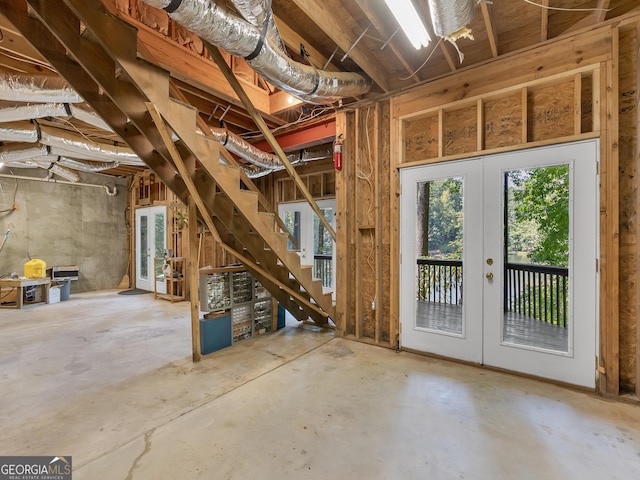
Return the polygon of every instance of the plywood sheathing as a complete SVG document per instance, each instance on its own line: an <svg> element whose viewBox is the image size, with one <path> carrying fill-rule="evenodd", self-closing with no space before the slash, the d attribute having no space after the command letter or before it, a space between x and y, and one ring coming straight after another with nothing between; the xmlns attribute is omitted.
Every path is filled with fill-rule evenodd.
<svg viewBox="0 0 640 480"><path fill-rule="evenodd" d="M492 149L518 145L522 143L523 108L522 103L522 95L519 91L512 94L497 98L489 99L484 102L484 137L485 149Z"/></svg>
<svg viewBox="0 0 640 480"><path fill-rule="evenodd" d="M638 320L640 298L638 286L638 157L637 141L638 103L638 30L634 28L620 33L619 106L620 136L619 173L620 191L620 270L619 274L620 290L620 391L625 392L634 392L637 388Z"/></svg>
<svg viewBox="0 0 640 480"><path fill-rule="evenodd" d="M527 110L528 140L534 142L574 135L574 83L572 78L570 81L530 88L528 92L528 106Z"/></svg>

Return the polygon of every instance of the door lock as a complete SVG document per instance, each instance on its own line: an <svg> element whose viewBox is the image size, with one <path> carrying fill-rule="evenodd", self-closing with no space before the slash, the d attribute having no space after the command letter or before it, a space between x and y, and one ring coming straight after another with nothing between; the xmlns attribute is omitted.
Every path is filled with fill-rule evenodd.
<svg viewBox="0 0 640 480"><path fill-rule="evenodd" d="M486 262L489 266L493 265L493 259L491 258L487 258Z"/></svg>
<svg viewBox="0 0 640 480"><path fill-rule="evenodd" d="M486 274L486 278L490 281L492 281L494 277L493 273L491 272L487 272Z"/></svg>

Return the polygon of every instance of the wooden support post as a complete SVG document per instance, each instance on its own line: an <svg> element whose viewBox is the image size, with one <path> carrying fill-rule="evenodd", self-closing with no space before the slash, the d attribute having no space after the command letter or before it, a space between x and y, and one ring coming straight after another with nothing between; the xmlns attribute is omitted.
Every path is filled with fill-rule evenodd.
<svg viewBox="0 0 640 480"><path fill-rule="evenodd" d="M199 267L198 228L198 224L196 204L192 196L189 196L188 209L188 235L189 255L187 264L191 318L192 342L192 357L194 362L198 362L201 360L200 341L199 314L199 290L198 286L199 278Z"/></svg>
<svg viewBox="0 0 640 480"><path fill-rule="evenodd" d="M442 109L438 109L438 157L442 158L444 155L444 113Z"/></svg>
<svg viewBox="0 0 640 480"><path fill-rule="evenodd" d="M640 318L640 314L636 316L636 373L635 390L636 396L640 395ZM633 152L635 156L634 161L636 165L640 164L640 95L637 95L635 108L636 114L636 123L635 148ZM636 42L634 50L636 59L636 88L640 88L640 25L636 27ZM635 226L636 232L640 231L640 220L636 214L636 222ZM636 198L636 211L640 211L640 206ZM640 289L640 284L636 283L636 289ZM640 264L636 267L640 272ZM636 291L636 299L640 296ZM636 263L638 258L636 254ZM638 242L635 246L638 247Z"/></svg>
<svg viewBox="0 0 640 480"><path fill-rule="evenodd" d="M350 310L352 295L353 272L350 266L353 258L351 249L352 237L352 211L353 205L351 201L353 180L354 142L353 113L339 112L336 117L336 135L343 134L343 156L345 160L342 171L336 171L335 185L336 191L336 232L337 236L336 247L336 332L338 336L346 336L350 331L347 319L353 319L353 314Z"/></svg>
<svg viewBox="0 0 640 480"><path fill-rule="evenodd" d="M484 107L484 103L482 99L478 99L477 102L477 150L480 151L484 150L485 142L485 122Z"/></svg>
<svg viewBox="0 0 640 480"><path fill-rule="evenodd" d="M381 315L383 279L382 272L382 237L383 221L381 210L383 190L381 188L380 170L382 151L382 139L381 128L387 128L387 125L381 126L381 105L379 101L375 105L374 126L375 156L372 162L373 171L371 177L373 187L374 203L374 225L375 229L374 234L374 239L371 247L374 252L374 300L375 332L375 340L376 344L380 344L382 340L382 315Z"/></svg>
<svg viewBox="0 0 640 480"><path fill-rule="evenodd" d="M618 113L619 113L618 89L619 31L613 28L612 37L612 59L602 64L601 97L604 101L601 107L601 113L604 123L601 138L601 208L601 291L600 302L600 360L599 371L604 373L604 378L600 377L600 392L609 395L619 395L619 246L619 151L618 147L619 137Z"/></svg>
<svg viewBox="0 0 640 480"><path fill-rule="evenodd" d="M582 128L582 73L577 73L574 77L574 134L577 135L581 134Z"/></svg>
<svg viewBox="0 0 640 480"><path fill-rule="evenodd" d="M521 140L523 144L528 143L528 91L527 87L523 87L521 92L522 112L522 123Z"/></svg>
<svg viewBox="0 0 640 480"><path fill-rule="evenodd" d="M390 248L390 281L388 285L390 303L389 310L390 314L389 339L391 347L395 348L399 347L400 325L399 311L400 307L400 294L399 290L400 276L400 235L399 230L400 216L399 199L401 188L398 167L403 160L402 145L403 131L402 120L395 118L397 114L397 107L392 99L390 103L391 114L390 137L389 188L390 216L390 230L389 234Z"/></svg>
<svg viewBox="0 0 640 480"><path fill-rule="evenodd" d="M325 217L300 177L264 121L261 115L253 105L250 99L237 79L216 47L203 40L204 44L214 60L238 96L242 101L244 106L275 153L282 163L285 169L294 180L298 189L309 204L331 236L335 242L336 236L335 231L330 223Z"/></svg>

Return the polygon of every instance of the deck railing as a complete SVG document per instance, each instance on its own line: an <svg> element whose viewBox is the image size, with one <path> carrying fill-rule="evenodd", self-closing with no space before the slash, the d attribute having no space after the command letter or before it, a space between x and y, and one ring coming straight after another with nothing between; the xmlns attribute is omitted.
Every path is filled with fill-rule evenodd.
<svg viewBox="0 0 640 480"><path fill-rule="evenodd" d="M462 305L462 261L454 260L441 260L417 258L418 270L418 299L430 302L454 305Z"/></svg>
<svg viewBox="0 0 640 480"><path fill-rule="evenodd" d="M514 263L506 263L504 275L504 311L520 314L547 323L567 327L568 323L568 268ZM463 286L462 281L463 265L461 260L441 260L418 258L417 263L418 274L417 299L429 302L456 305L461 305L463 300Z"/></svg>
<svg viewBox="0 0 640 480"><path fill-rule="evenodd" d="M505 311L517 313L551 324L567 327L568 323L568 268L564 267L546 266L526 264L508 263L505 270L504 293Z"/></svg>
<svg viewBox="0 0 640 480"><path fill-rule="evenodd" d="M328 288L333 288L332 281L332 255L314 255L314 260L312 274L313 272L313 277L321 280L323 287Z"/></svg>

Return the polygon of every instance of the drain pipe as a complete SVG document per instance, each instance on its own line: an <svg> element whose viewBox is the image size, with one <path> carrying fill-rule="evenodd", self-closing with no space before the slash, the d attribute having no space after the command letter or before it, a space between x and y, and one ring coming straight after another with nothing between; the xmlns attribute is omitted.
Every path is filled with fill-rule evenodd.
<svg viewBox="0 0 640 480"><path fill-rule="evenodd" d="M13 179L17 179L43 182L47 183L64 184L76 186L80 186L96 188L105 189L105 193L109 196L116 196L118 192L117 188L114 184L113 190L110 190L109 185L102 185L68 181L51 179L47 177L42 178L40 177L34 177L17 175L5 174L0 174L0 177Z"/></svg>

